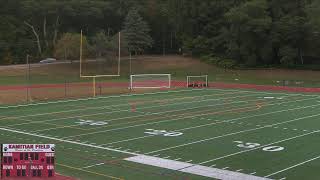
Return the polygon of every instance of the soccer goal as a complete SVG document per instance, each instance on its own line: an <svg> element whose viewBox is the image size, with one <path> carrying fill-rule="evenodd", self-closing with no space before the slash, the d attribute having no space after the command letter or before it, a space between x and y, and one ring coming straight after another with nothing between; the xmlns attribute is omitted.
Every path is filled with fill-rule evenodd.
<svg viewBox="0 0 320 180"><path fill-rule="evenodd" d="M135 75L131 75L130 78L130 89L140 89L165 88L170 88L171 86L171 74L137 74Z"/></svg>
<svg viewBox="0 0 320 180"><path fill-rule="evenodd" d="M187 76L187 87L191 87L196 88L196 87L200 88L204 87L208 87L208 75L203 75L199 76Z"/></svg>

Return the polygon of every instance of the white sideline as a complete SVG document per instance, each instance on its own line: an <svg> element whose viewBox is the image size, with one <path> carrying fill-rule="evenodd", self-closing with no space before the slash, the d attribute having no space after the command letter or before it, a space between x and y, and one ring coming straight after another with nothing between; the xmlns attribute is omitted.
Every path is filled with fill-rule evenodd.
<svg viewBox="0 0 320 180"><path fill-rule="evenodd" d="M54 104L72 102L85 101L92 100L105 99L123 97L140 96L147 95L162 94L166 94L176 92L185 92L196 91L205 90L203 89L191 89L185 90L186 89L182 90L167 91L155 92L148 93L134 94L127 94L115 96L108 96L89 98L84 98L65 100L54 101L39 103L27 104L8 106L0 106L0 109L16 108L20 107L24 107L41 105Z"/></svg>
<svg viewBox="0 0 320 180"><path fill-rule="evenodd" d="M297 93L280 93L276 92L260 91L259 92L255 91L235 90L231 90L215 88L210 88L212 89L190 89L166 91L156 92L147 93L135 94L129 94L114 96L108 96L89 98L83 98L66 100L52 101L40 103L26 104L17 105L9 106L0 106L0 109L16 108L21 107L35 106L39 105L54 104L71 102L86 101L90 100L105 99L122 97L141 96L146 95L161 94L165 94L179 92L199 91L205 91L211 90L209 91L217 90L215 91L240 92L259 93L275 94L292 95L310 96L319 97L318 95L314 95Z"/></svg>
<svg viewBox="0 0 320 180"><path fill-rule="evenodd" d="M37 137L48 139L61 142L65 142L67 143L79 145L89 147L111 151L125 154L132 155L136 155L134 156L141 155L136 153L126 151L118 150L110 148L99 146L94 145L90 144L84 143L68 140L61 139L47 136L43 135L36 134L14 130L0 127L0 130L10 132L26 135Z"/></svg>
<svg viewBox="0 0 320 180"><path fill-rule="evenodd" d="M190 163L183 162L172 160L154 157L150 156L140 155L138 156L131 157L124 159L131 162L133 162L163 168L182 172L201 176L212 178L227 180L269 180L268 178L258 177L259 176L250 175L238 172L235 172L227 170L223 170L215 168L197 165L194 165Z"/></svg>

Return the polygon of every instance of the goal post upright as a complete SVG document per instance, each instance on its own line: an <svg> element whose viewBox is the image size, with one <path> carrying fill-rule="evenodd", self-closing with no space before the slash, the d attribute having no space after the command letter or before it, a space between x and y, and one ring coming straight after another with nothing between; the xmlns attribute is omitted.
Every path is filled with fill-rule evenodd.
<svg viewBox="0 0 320 180"><path fill-rule="evenodd" d="M121 68L120 70L121 64L121 31L119 32L118 41L118 51L119 49L118 54L118 76L120 76L120 74Z"/></svg>
<svg viewBox="0 0 320 180"><path fill-rule="evenodd" d="M92 82L93 88L92 86L93 93L93 97L96 97L96 78L111 77L120 77L121 67L121 32L118 33L118 57L117 74L105 74L87 75L83 75L83 31L81 28L80 35L80 53L79 64L80 62L79 68L80 78L92 78Z"/></svg>
<svg viewBox="0 0 320 180"><path fill-rule="evenodd" d="M82 76L82 57L83 43L83 39L82 35L83 37L83 32L81 28L80 39L80 59L79 57L80 62L80 66L79 69L80 67L79 73L80 71L80 79Z"/></svg>

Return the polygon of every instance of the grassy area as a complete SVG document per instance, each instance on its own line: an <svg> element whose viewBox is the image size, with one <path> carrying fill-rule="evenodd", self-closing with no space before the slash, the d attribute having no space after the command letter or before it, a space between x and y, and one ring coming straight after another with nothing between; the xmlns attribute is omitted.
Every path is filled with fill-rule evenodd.
<svg viewBox="0 0 320 180"><path fill-rule="evenodd" d="M127 179L131 180L152 179L156 180L171 179L190 179L194 180L211 179L202 175L196 175L196 172L180 172L189 168L175 170L133 162L125 159L143 155L160 160L173 160L178 163L189 163L191 168L199 165L209 168L226 169L228 173L237 172L247 176L266 177L274 179L317 179L320 164L319 145L319 96L288 93L276 93L257 91L223 90L216 89L182 90L168 91L136 95L108 96L95 99L47 103L47 104L12 107L0 106L0 135L1 143L57 143L57 171L63 174L80 178L85 180L106 179Z"/></svg>
<svg viewBox="0 0 320 180"><path fill-rule="evenodd" d="M275 85L283 85L313 87L319 87L320 73L316 71L296 70L269 69L255 70L226 70L209 65L196 59L177 56L151 57L142 56L132 60L132 74L161 73L167 73L172 74L173 80L185 80L187 75L196 75L205 74L209 75L210 81L226 82L233 83L243 83ZM44 84L80 82L89 82L93 80L89 79L79 79L79 63L70 64L32 65L30 73L30 84ZM20 68L2 67L0 74L0 85L16 85L27 84L27 68ZM124 58L121 62L121 78L106 78L98 79L98 81L122 81L129 82L129 60ZM99 62L90 62L83 68L92 74L93 72L106 73L115 72L116 65L101 68ZM291 80L291 82L284 84L283 80Z"/></svg>

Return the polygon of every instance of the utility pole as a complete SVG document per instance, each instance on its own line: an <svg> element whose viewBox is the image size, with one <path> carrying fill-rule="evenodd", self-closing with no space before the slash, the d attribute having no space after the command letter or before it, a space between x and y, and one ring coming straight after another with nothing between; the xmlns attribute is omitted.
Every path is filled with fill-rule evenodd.
<svg viewBox="0 0 320 180"><path fill-rule="evenodd" d="M27 72L27 95L26 93L27 97L27 103L31 102L30 101L30 64L29 59L30 55L28 53L26 58Z"/></svg>

